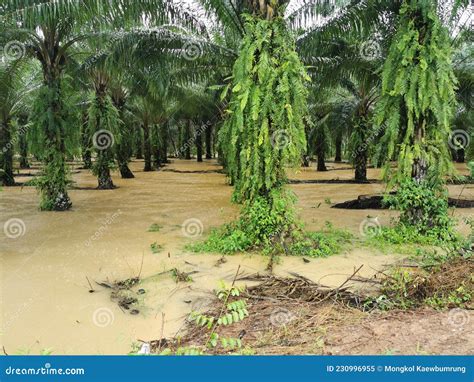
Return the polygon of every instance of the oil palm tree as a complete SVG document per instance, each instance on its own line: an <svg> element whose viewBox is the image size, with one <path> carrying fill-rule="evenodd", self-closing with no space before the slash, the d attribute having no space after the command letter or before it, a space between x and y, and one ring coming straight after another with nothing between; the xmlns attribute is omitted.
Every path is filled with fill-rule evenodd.
<svg viewBox="0 0 474 382"><path fill-rule="evenodd" d="M0 16L2 23L2 41L14 40L21 43L25 53L39 61L43 71L43 86L37 101L37 118L32 121L32 128L36 130L37 141L43 143L44 150L43 155L44 164L42 177L38 184L41 196L40 209L51 210L68 210L72 204L67 192L68 181L65 155L67 150L68 138L71 127L65 123L67 111L63 101L63 85L62 81L66 67L70 58L69 53L72 47L79 41L96 36L97 29L108 30L118 29L127 24L126 20L132 20L138 23L146 19L151 24L170 22L179 13L175 4L161 0L118 0L104 1L86 0L79 2L72 0L60 0L52 2L40 0L5 0L2 5ZM188 19L182 15L181 20Z"/></svg>
<svg viewBox="0 0 474 382"><path fill-rule="evenodd" d="M0 183L6 186L11 186L15 184L13 174L13 155L15 143L13 139L13 125L14 119L24 115L27 109L26 95L34 89L35 83L30 81L31 77L27 76L28 72L24 62L20 61L6 61L0 63L0 171ZM25 137L27 131L23 131L25 125L20 127L19 137Z"/></svg>

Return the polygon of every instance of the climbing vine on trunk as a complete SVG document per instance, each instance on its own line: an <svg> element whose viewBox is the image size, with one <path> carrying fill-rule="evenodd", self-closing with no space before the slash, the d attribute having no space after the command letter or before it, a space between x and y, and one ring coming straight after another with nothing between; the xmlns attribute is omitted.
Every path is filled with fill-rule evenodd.
<svg viewBox="0 0 474 382"><path fill-rule="evenodd" d="M110 189L114 188L110 172L114 165L114 150L113 145L120 140L120 121L118 111L114 105L111 98L102 87L98 87L91 100L89 111L89 132L92 137L92 142L97 156L93 166L93 173L98 177L98 189Z"/></svg>
<svg viewBox="0 0 474 382"><path fill-rule="evenodd" d="M304 119L307 115L307 91L305 85L309 78L295 50L295 42L283 19L279 17L264 17L244 15L246 31L238 58L234 64L232 82L224 93L231 91L227 118L219 134L220 151L224 154L225 165L234 188L233 200L242 203L240 219L212 232L205 243L196 245L194 249L200 251L234 252L258 248L271 255L282 254L306 254L310 256L324 256L324 248L330 248L324 236L306 233L296 216L294 205L296 198L286 187L285 166L299 165L306 146Z"/></svg>
<svg viewBox="0 0 474 382"><path fill-rule="evenodd" d="M452 53L450 39L437 14L436 2L424 0L405 0L400 11L397 31L382 72L382 95L375 117L376 125L386 124L385 141L388 147L387 160L398 154L398 169L395 175L388 164L385 172L392 185L399 185L397 196L401 212L400 227L410 227L423 236L429 235L431 230L437 229L436 237L442 238L449 236L451 223L448 218L447 195L443 188L444 177L451 169L450 156L448 144L455 101L455 93L456 79L453 72L451 59ZM436 204L438 199L443 199L444 203ZM423 195L431 195L426 200Z"/></svg>
<svg viewBox="0 0 474 382"><path fill-rule="evenodd" d="M283 19L278 17L269 21L258 17L246 16L246 32L239 56L234 66L231 88L231 99L228 112L228 117L220 133L220 143L225 151L225 159L230 178L235 186L234 199L240 202L251 202L259 197L269 198L272 190L281 188L285 182L284 165L299 163L302 153L306 146L303 118L307 111L305 82L309 80L304 67L296 54L294 39L288 30Z"/></svg>
<svg viewBox="0 0 474 382"><path fill-rule="evenodd" d="M32 127L29 132L32 143L32 152L42 159L44 164L41 175L35 182L41 196L40 209L62 211L69 209L72 204L66 190L70 182L68 168L66 162L66 156L74 153L74 148L77 147L78 133L74 131L75 126L68 113L63 92L63 87L58 75L50 73L45 76L46 80L44 85L40 90L33 107L32 118Z"/></svg>
<svg viewBox="0 0 474 382"><path fill-rule="evenodd" d="M378 105L375 122L379 125L385 122L387 126L385 138L388 142L387 160L391 158L398 149L398 171L394 177L387 165L386 175L395 183L412 177L418 184L426 179L428 175L440 178L450 170L450 156L448 148L448 142L455 98L456 79L453 72L451 59L452 53L450 39L448 33L439 20L434 2L425 0L405 0L400 12L398 29L382 72L382 97Z"/></svg>

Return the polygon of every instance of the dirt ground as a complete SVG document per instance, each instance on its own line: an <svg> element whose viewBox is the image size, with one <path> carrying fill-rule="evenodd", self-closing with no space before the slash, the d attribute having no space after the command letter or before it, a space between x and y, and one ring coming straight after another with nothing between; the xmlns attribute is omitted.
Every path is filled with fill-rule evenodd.
<svg viewBox="0 0 474 382"><path fill-rule="evenodd" d="M325 350L330 354L417 354L421 355L428 354L474 354L474 311L455 309L445 312L436 311L427 308L414 311L383 312L378 314L374 314L361 321L358 325L346 325L334 328L328 336L325 343Z"/></svg>
<svg viewBox="0 0 474 382"><path fill-rule="evenodd" d="M38 196L32 187L9 187L0 192L0 223L3 227L10 219L19 219L25 224L20 236L11 239L0 232L0 344L9 354L22 353L38 354L48 348L55 354L123 354L129 352L133 342L173 336L181 330L190 311L207 306L212 298L212 291L220 280L231 281L238 266L247 274L265 271L268 259L255 254L247 253L226 257L226 263L218 263L219 255L190 253L184 249L185 244L200 240L214 228L237 217L238 208L230 203L231 190L215 161L200 163L194 161L174 160L164 170L148 173L142 172L143 162L136 161L131 164L136 179L120 179L117 173L113 175L117 190L96 191L96 179L77 164L71 169L75 184L70 193L74 209L63 213L38 211ZM406 352L451 352L459 340L459 352L472 351L473 337L451 329L444 324L447 313L429 313L417 312L387 320L370 315L345 334L339 326L328 331L323 348L325 352L354 353L395 351ZM378 218L381 224L388 224L394 212L386 210L340 210L331 208L332 204L356 198L360 195L382 192L385 186L378 182L369 184L294 184L290 186L297 196L300 215L309 230L321 229L327 221L360 237L360 224L369 216ZM287 277L290 270L315 281L334 287L340 284L361 264L361 276L370 277L386 266L402 259L401 255L354 247L337 256L305 262L300 258L284 258L274 268L275 274ZM126 279L141 276L141 282L133 287L138 300L130 310L123 309L110 299L110 290L95 283ZM353 178L353 170L346 164L327 163L330 171L318 174L313 167L290 171L289 178L296 180L345 180ZM441 339L443 326L445 335L454 338L437 341L429 336L429 330L419 332L419 341L407 334L405 338L413 339L409 344L403 345L401 333L415 332L415 322L425 322ZM474 199L474 185L453 185L449 187L451 196ZM385 338L387 343L373 341L372 348L362 342L380 328L398 335ZM169 273L173 267L185 272L194 272L191 282L176 282ZM466 234L467 228L461 218L473 215L473 208L453 211L460 222L459 229ZM25 182L38 171L38 167L23 171L15 178L17 182ZM361 345L350 350L351 344L345 341L360 335ZM378 179L379 170L369 169L369 179ZM198 231L186 231L186 224L190 220ZM153 223L161 228L156 232L147 232ZM149 248L154 242L159 249L156 254ZM468 317L471 333L473 320L470 311ZM307 340L320 344L318 336Z"/></svg>
<svg viewBox="0 0 474 382"><path fill-rule="evenodd" d="M286 278L259 275L259 284L248 287L239 297L231 297L229 301L246 300L248 316L230 325L221 325L212 330L221 338L241 338L243 349L251 349L253 354L321 354L325 355L406 354L474 354L474 312L471 304L462 309L435 310L421 304L409 310L380 310L370 297L379 296L378 290L363 291L348 285L335 288L329 288L300 277ZM151 341L152 351L158 353L162 350L164 345L173 350L184 347L203 349L203 345L208 343L211 330L205 326L198 325L190 318L178 339L166 339L166 345L159 341ZM224 317L228 311L221 308L229 302L215 298L209 309L202 313L208 317ZM204 347L206 353L227 354L237 351L223 346L218 342L217 347ZM428 285L434 282L447 271L441 268L428 275ZM472 275L461 275L457 282L466 282L472 290ZM472 268L471 260L465 260L466 267Z"/></svg>

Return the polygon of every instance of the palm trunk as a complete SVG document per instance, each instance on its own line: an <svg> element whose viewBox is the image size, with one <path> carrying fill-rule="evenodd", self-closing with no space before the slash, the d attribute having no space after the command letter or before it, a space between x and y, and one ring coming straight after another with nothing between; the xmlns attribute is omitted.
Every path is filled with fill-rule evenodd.
<svg viewBox="0 0 474 382"><path fill-rule="evenodd" d="M196 135L195 144L196 142L197 154L197 162L203 162L203 146L202 135L199 131Z"/></svg>
<svg viewBox="0 0 474 382"><path fill-rule="evenodd" d="M341 132L338 132L336 136L335 144L335 148L336 152L335 153L335 162L339 162L338 163L342 162L342 136Z"/></svg>
<svg viewBox="0 0 474 382"><path fill-rule="evenodd" d="M119 162L119 169L121 176L122 179L130 179L135 178L135 177L133 173L126 162Z"/></svg>
<svg viewBox="0 0 474 382"><path fill-rule="evenodd" d="M153 171L152 165L151 144L150 137L150 133L148 123L144 123L143 125L144 139L144 154L145 162L144 171L146 172Z"/></svg>
<svg viewBox="0 0 474 382"><path fill-rule="evenodd" d="M122 179L130 179L135 177L133 173L130 169L128 165L130 161L133 154L132 144L133 140L133 133L129 127L125 124L124 111L126 102L125 98L118 95L113 96L113 102L119 113L119 118L121 122L120 127L120 142L117 143L116 148L116 154L118 166Z"/></svg>
<svg viewBox="0 0 474 382"><path fill-rule="evenodd" d="M161 152L160 150L161 156L161 163L168 163L167 153L168 151L168 138L169 140L168 133L168 129L169 121L167 122L162 124L161 127L160 131L161 139Z"/></svg>
<svg viewBox="0 0 474 382"><path fill-rule="evenodd" d="M464 163L465 161L465 149L463 148L461 148L456 151L456 162L459 163Z"/></svg>
<svg viewBox="0 0 474 382"><path fill-rule="evenodd" d="M143 146L142 131L140 127L137 127L135 133L136 133L135 136L136 154L135 156L137 160L140 160L144 158L143 155Z"/></svg>
<svg viewBox="0 0 474 382"><path fill-rule="evenodd" d="M15 184L13 174L13 145L11 141L11 126L9 121L4 121L0 126L0 147L2 151L0 153L0 183L5 186L12 186Z"/></svg>
<svg viewBox="0 0 474 382"><path fill-rule="evenodd" d="M328 171L326 166L325 163L325 157L324 152L321 152L321 151L317 153L317 171L321 172L322 171Z"/></svg>
<svg viewBox="0 0 474 382"><path fill-rule="evenodd" d="M26 138L28 117L25 115L21 115L18 120L20 127L18 133L19 144L20 162L20 169L26 169L31 168L28 159L28 143Z"/></svg>
<svg viewBox="0 0 474 382"><path fill-rule="evenodd" d="M112 180L111 175L110 169L111 163L114 159L114 155L112 147L107 147L106 149L97 149L97 160L96 158L95 168L98 180L98 189L103 190L110 189L114 189L115 187ZM99 83L96 88L96 101L98 102L99 108L96 119L96 128L100 131L102 124L102 118L106 112L104 104L106 95L106 87L103 83Z"/></svg>
<svg viewBox="0 0 474 382"><path fill-rule="evenodd" d="M368 150L368 142L367 133L369 124L368 123L368 109L365 104L361 104L357 113L358 118L355 129L356 141L358 145L354 154L355 180L359 182L367 182L367 172Z"/></svg>
<svg viewBox="0 0 474 382"><path fill-rule="evenodd" d="M91 138L87 128L88 120L88 115L86 110L83 114L82 127L81 137L82 149L82 155L83 165L84 169L91 169L92 167L91 143Z"/></svg>
<svg viewBox="0 0 474 382"><path fill-rule="evenodd" d="M205 131L206 151L205 159L212 159L212 125L208 124Z"/></svg>
<svg viewBox="0 0 474 382"><path fill-rule="evenodd" d="M412 178L417 184L421 184L426 179L428 171L428 166L425 159L421 157L414 159L412 167ZM422 118L418 123L416 128L414 140L414 144L417 144L422 147L425 134L424 127L425 123Z"/></svg>
<svg viewBox="0 0 474 382"><path fill-rule="evenodd" d="M130 179L135 177L133 173L129 168L129 164L132 154L132 135L129 130L127 126L123 126L122 130L120 143L117 146L117 158L118 166L122 179Z"/></svg>
<svg viewBox="0 0 474 382"><path fill-rule="evenodd" d="M98 166L98 171L97 175L98 179L98 185L97 189L104 190L114 189L115 187L111 178L110 169L108 165L109 157L109 153L105 152L110 149L98 152L97 161L103 165Z"/></svg>
<svg viewBox="0 0 474 382"><path fill-rule="evenodd" d="M355 170L355 180L361 182L367 182L367 155L368 157L367 149L360 149L356 151L354 160Z"/></svg>
<svg viewBox="0 0 474 382"><path fill-rule="evenodd" d="M65 142L64 130L62 126L64 121L62 116L64 112L63 108L60 81L60 70L57 68L52 68L45 74L47 93L45 94L47 107L50 111L51 117L44 121L43 127L46 139L45 144L45 154L43 158L44 163L42 181L40 188L41 198L42 198L40 208L46 210L64 211L70 208L72 204L67 192L68 182L67 172Z"/></svg>
<svg viewBox="0 0 474 382"><path fill-rule="evenodd" d="M321 130L322 131L318 132L316 148L317 164L317 171L327 171L326 164L325 166L326 145L325 139L326 139L324 132L321 128Z"/></svg>
<svg viewBox="0 0 474 382"><path fill-rule="evenodd" d="M153 153L153 160L154 168L158 170L161 166L161 160L160 139L160 125L153 125L152 130L152 138L153 143L152 147Z"/></svg>
<svg viewBox="0 0 474 382"><path fill-rule="evenodd" d="M310 167L311 155L310 156L311 150L311 144L309 136L309 128L306 124L305 128L306 144L306 150L302 157L302 166L305 167Z"/></svg>
<svg viewBox="0 0 474 382"><path fill-rule="evenodd" d="M184 138L185 144L185 158L186 160L190 160L191 158L191 135L192 121L190 120L188 120L188 122L185 126Z"/></svg>
<svg viewBox="0 0 474 382"><path fill-rule="evenodd" d="M23 169L29 169L30 165L28 159L28 143L25 134L21 134L19 137L20 157L20 168Z"/></svg>

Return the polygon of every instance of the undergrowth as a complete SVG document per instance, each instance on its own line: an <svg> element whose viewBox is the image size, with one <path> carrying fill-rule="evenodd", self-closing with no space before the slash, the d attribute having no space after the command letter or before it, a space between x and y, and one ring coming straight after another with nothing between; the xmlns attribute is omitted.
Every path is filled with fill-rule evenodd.
<svg viewBox="0 0 474 382"><path fill-rule="evenodd" d="M447 191L442 185L434 184L430 184L426 181L421 183L417 183L410 179L401 183L395 195L390 195L386 196L385 200L390 206L390 208L400 211L400 215L398 223L392 228L382 230L380 236L385 239L394 243L407 242L423 244L431 244L435 245L458 241L459 237L454 230L455 222L449 214L448 198Z"/></svg>
<svg viewBox="0 0 474 382"><path fill-rule="evenodd" d="M181 347L178 340L177 346L173 348L169 347L159 352L159 355L201 355L221 353L240 355L249 354L253 353L248 347L244 347L241 338L228 337L223 335L220 329L224 327L230 326L243 320L249 316L246 300L239 297L243 289L232 284L229 288L222 282L215 293L217 297L221 302L219 310L216 314L209 313L205 314L195 311L190 314L188 321L196 326L196 328L205 328L207 331L205 342Z"/></svg>
<svg viewBox="0 0 474 382"><path fill-rule="evenodd" d="M335 229L330 223L326 223L325 229L318 232L306 232L302 223L297 221L290 207L294 202L294 196L288 192L280 191L269 200L262 197L257 199L251 204L244 205L242 209L240 219L213 230L207 239L201 242L186 247L193 252L210 252L228 254L253 250L260 250L263 254L270 255L280 254L313 257L326 257L340 252L353 236L347 231Z"/></svg>
<svg viewBox="0 0 474 382"><path fill-rule="evenodd" d="M382 283L380 296L370 301L383 310L394 309L409 309L427 305L437 309L452 308L470 308L474 295L474 260L471 250L466 250L447 252L440 252L436 250L420 251L419 256L410 258L417 263L409 267L399 266L392 269L386 274Z"/></svg>
<svg viewBox="0 0 474 382"><path fill-rule="evenodd" d="M380 227L368 238L367 243L381 249L387 248L402 253L415 253L419 245L440 247L453 250L462 246L462 237L455 230L455 221L449 214L447 191L440 185L431 185L426 182L419 184L411 180L401 183L395 194L386 195L383 202L392 209L400 211L400 217L392 220L392 225L388 227Z"/></svg>

